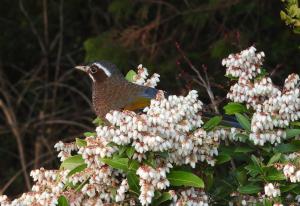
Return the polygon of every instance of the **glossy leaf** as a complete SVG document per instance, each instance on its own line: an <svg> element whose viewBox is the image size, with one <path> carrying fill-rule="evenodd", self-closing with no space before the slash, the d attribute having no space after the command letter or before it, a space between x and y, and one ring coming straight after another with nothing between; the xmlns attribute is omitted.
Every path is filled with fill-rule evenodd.
<svg viewBox="0 0 300 206"><path fill-rule="evenodd" d="M97 126L104 125L104 122L101 118L97 117L98 118L94 119L92 123L96 125Z"/></svg>
<svg viewBox="0 0 300 206"><path fill-rule="evenodd" d="M85 132L84 135L85 137L96 136L96 132Z"/></svg>
<svg viewBox="0 0 300 206"><path fill-rule="evenodd" d="M243 194L256 194L261 191L262 191L262 188L258 185L252 184L247 185L238 187L238 191Z"/></svg>
<svg viewBox="0 0 300 206"><path fill-rule="evenodd" d="M274 150L277 152L283 153L287 153L296 152L300 150L300 141L298 140L294 140L296 141L291 141L293 142L285 144L281 144L277 146L276 146Z"/></svg>
<svg viewBox="0 0 300 206"><path fill-rule="evenodd" d="M232 115L236 114L237 113L243 113L247 112L247 108L243 105L239 103L231 102L229 103L222 108L225 110L225 114Z"/></svg>
<svg viewBox="0 0 300 206"><path fill-rule="evenodd" d="M217 163L218 164L222 164L227 162L231 160L232 159L230 155L226 154L220 154L216 157Z"/></svg>
<svg viewBox="0 0 300 206"><path fill-rule="evenodd" d="M88 143L84 140L79 138L76 138L75 142L76 140L76 145L79 147L85 147L87 144Z"/></svg>
<svg viewBox="0 0 300 206"><path fill-rule="evenodd" d="M140 163L136 160L130 160L129 164L128 165L128 169L129 171L136 172L139 167L140 167Z"/></svg>
<svg viewBox="0 0 300 206"><path fill-rule="evenodd" d="M134 70L131 70L126 74L125 79L130 82L133 82L134 78L137 74Z"/></svg>
<svg viewBox="0 0 300 206"><path fill-rule="evenodd" d="M158 206L163 203L172 199L172 197L170 193L169 192L165 192L161 194L160 197L154 200L153 201L151 205L156 206Z"/></svg>
<svg viewBox="0 0 300 206"><path fill-rule="evenodd" d="M82 164L78 166L73 169L68 173L67 177L73 176L72 175L82 171L87 167L87 164Z"/></svg>
<svg viewBox="0 0 300 206"><path fill-rule="evenodd" d="M291 126L295 126L300 127L300 121L294 121L296 122L291 122L290 124Z"/></svg>
<svg viewBox="0 0 300 206"><path fill-rule="evenodd" d="M126 153L128 158L132 158L132 156L133 156L135 151L134 147L129 147L126 149Z"/></svg>
<svg viewBox="0 0 300 206"><path fill-rule="evenodd" d="M281 153L277 153L273 155L270 159L267 165L267 166L271 166L273 163L278 162L281 157Z"/></svg>
<svg viewBox="0 0 300 206"><path fill-rule="evenodd" d="M300 185L297 183L293 184L295 183L290 183L287 185L281 186L280 189L281 192L287 192L292 190L298 186Z"/></svg>
<svg viewBox="0 0 300 206"><path fill-rule="evenodd" d="M289 129L285 130L286 134L286 138L288 139L293 138L300 135L300 129Z"/></svg>
<svg viewBox="0 0 300 206"><path fill-rule="evenodd" d="M59 197L58 200L58 206L69 206L68 200L67 200L65 196L63 196L63 195Z"/></svg>
<svg viewBox="0 0 300 206"><path fill-rule="evenodd" d="M267 181L276 181L285 180L286 178L283 173L282 171L275 169L277 168L270 167L272 168L268 168L266 178Z"/></svg>
<svg viewBox="0 0 300 206"><path fill-rule="evenodd" d="M139 181L139 177L137 176L135 172L128 172L127 177L129 187L130 191L136 194L137 195L139 195L140 191Z"/></svg>
<svg viewBox="0 0 300 206"><path fill-rule="evenodd" d="M237 119L237 120L244 129L249 132L251 131L251 124L249 118L248 118L245 116L239 113L236 113L235 115Z"/></svg>
<svg viewBox="0 0 300 206"><path fill-rule="evenodd" d="M220 116L216 116L214 117L209 120L203 125L203 129L207 131L211 131L213 129L218 125L219 125L222 120L222 117Z"/></svg>
<svg viewBox="0 0 300 206"><path fill-rule="evenodd" d="M73 156L72 156L63 161L60 167L65 169L72 170L77 167L85 163L81 155L75 155Z"/></svg>
<svg viewBox="0 0 300 206"><path fill-rule="evenodd" d="M172 170L167 176L167 178L170 182L170 185L173 186L187 186L200 188L204 188L204 183L202 179L196 175L190 172L182 171L176 171Z"/></svg>
<svg viewBox="0 0 300 206"><path fill-rule="evenodd" d="M104 158L100 159L102 162L110 166L115 169L119 169L125 171L129 170L128 169L128 160L129 162L128 158Z"/></svg>
<svg viewBox="0 0 300 206"><path fill-rule="evenodd" d="M246 146L239 146L241 147L237 147L234 151L236 153L248 153L254 151L254 149L250 147Z"/></svg>

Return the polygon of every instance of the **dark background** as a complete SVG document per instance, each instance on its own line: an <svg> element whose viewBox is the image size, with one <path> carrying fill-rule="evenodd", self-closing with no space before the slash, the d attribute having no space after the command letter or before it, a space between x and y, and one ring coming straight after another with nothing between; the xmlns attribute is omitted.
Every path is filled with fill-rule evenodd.
<svg viewBox="0 0 300 206"><path fill-rule="evenodd" d="M281 21L279 13L285 8L280 0L175 0L169 1L155 0L64 0L1 0L0 9L0 125L0 192L13 196L27 190L29 186L24 177L32 169L42 167L56 169L59 165L53 146L58 140L71 141L76 137L81 136L83 132L93 130L92 121L95 117L90 107L90 82L88 77L73 69L74 65L101 59L109 60L117 65L124 74L130 69L134 69L140 62L152 72L158 72L161 76L160 88L175 94L184 94L191 89L198 89L201 100L208 104L207 110L212 110L206 89L197 82L198 77L193 70L194 66L202 75L207 74L217 104L221 111L230 82L224 76L225 70L221 65L220 61L230 53L239 51L253 45L266 53L265 69L272 75L274 82L280 84L290 72L299 72L300 58L299 54L300 36L295 34Z"/></svg>

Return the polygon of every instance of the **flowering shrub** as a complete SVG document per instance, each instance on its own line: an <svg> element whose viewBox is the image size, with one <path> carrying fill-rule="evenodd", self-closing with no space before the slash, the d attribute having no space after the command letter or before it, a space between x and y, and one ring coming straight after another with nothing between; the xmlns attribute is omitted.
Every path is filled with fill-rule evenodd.
<svg viewBox="0 0 300 206"><path fill-rule="evenodd" d="M0 196L0 202L2 206L19 205L69 205L73 206L86 205L201 205L300 205L300 142L298 138L300 131L300 110L299 77L296 73L288 76L282 88L275 86L263 67L264 52L256 53L254 46L239 53L230 55L221 62L226 68L226 76L235 81L227 96L231 101L224 108L226 115L234 115L240 126L236 128L223 125L221 116L215 116L204 123L201 112L202 104L195 90L191 91L185 96L167 96L161 91L142 112L122 111L111 111L106 115L107 125L96 119L96 132L85 132L85 138L69 143L58 142L55 147L62 162L59 170L47 170L43 168L30 172L35 183L31 191L14 200L10 200L5 196ZM148 79L148 71L140 65L137 73L130 71L125 78L137 84L156 87L160 75L154 74Z"/></svg>

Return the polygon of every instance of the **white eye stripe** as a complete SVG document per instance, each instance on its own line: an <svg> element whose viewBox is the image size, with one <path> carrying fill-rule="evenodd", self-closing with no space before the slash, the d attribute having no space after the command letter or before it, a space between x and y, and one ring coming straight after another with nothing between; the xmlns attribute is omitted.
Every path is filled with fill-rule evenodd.
<svg viewBox="0 0 300 206"><path fill-rule="evenodd" d="M93 82L95 82L95 78L90 74L89 75Z"/></svg>
<svg viewBox="0 0 300 206"><path fill-rule="evenodd" d="M109 70L99 63L95 63L96 66L104 71L104 72L109 78L111 76L111 72Z"/></svg>

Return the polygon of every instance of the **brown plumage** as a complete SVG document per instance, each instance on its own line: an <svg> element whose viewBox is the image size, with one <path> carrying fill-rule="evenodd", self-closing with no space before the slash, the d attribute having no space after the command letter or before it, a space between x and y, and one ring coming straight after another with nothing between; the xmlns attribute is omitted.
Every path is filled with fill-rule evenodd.
<svg viewBox="0 0 300 206"><path fill-rule="evenodd" d="M98 117L104 118L107 113L111 110L121 110L119 109L135 110L143 108L149 104L150 100L156 96L157 90L153 88L137 85L127 81L124 77L119 71L116 66L108 62L104 61L100 61L91 64L87 66L77 66L76 68L84 71L90 76L93 81L92 97L94 109Z"/></svg>

